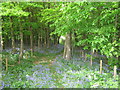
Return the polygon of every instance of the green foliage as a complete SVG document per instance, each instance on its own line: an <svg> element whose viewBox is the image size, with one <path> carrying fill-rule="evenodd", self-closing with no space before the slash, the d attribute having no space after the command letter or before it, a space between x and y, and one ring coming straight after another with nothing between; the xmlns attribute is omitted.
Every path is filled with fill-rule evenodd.
<svg viewBox="0 0 120 90"><path fill-rule="evenodd" d="M17 54L5 53L6 52L2 53L2 61L3 59L2 63L5 64L6 62L6 57L8 59L8 63L11 64L13 64L17 62L18 60L19 55Z"/></svg>
<svg viewBox="0 0 120 90"><path fill-rule="evenodd" d="M113 78L109 78L112 76L110 75L105 73L101 75L96 73L95 75L94 73L94 80L93 78L92 82L90 82L91 87L89 88L117 88L118 86L118 81L117 83L118 80L118 76L117 76L115 81ZM116 80L117 80L117 81L116 82Z"/></svg>
<svg viewBox="0 0 120 90"><path fill-rule="evenodd" d="M52 34L65 35L66 33L71 31L77 34L78 43L77 41L76 44L78 46L84 46L84 49L90 49L100 51L102 55L103 54L106 55L108 58L112 56L118 57L119 56L119 52L118 47L120 47L119 42L120 41L116 41L118 37L117 34L118 34L118 30L117 30L115 25L116 23L116 15L119 15L120 11L119 7L119 3L116 2L116 3L111 2L107 3L102 3L104 2L99 3L95 2L94 3L88 2L78 3L74 2L76 3L65 3L61 5L58 11L59 11L59 14L57 15L60 15L59 18L57 18L51 26L55 26L55 31L50 34Z"/></svg>
<svg viewBox="0 0 120 90"><path fill-rule="evenodd" d="M15 2L3 2L2 5L2 9L1 13L2 11L1 16L28 16L29 14L29 13L22 10L22 7L19 6L19 3Z"/></svg>

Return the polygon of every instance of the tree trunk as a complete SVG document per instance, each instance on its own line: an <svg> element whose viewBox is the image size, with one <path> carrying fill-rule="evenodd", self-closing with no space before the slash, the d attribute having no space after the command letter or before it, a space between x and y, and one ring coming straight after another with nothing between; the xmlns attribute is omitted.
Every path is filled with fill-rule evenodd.
<svg viewBox="0 0 120 90"><path fill-rule="evenodd" d="M67 33L66 35L64 47L64 51L63 58L67 60L70 60L72 56L71 43L71 33Z"/></svg>
<svg viewBox="0 0 120 90"><path fill-rule="evenodd" d="M12 17L10 17L10 21L11 25L10 23L11 34L12 44L12 53L15 53L15 42L13 29L13 22Z"/></svg>
<svg viewBox="0 0 120 90"><path fill-rule="evenodd" d="M43 43L42 45L43 41L43 38L41 34L40 41L41 45L39 46L43 47Z"/></svg>
<svg viewBox="0 0 120 90"><path fill-rule="evenodd" d="M23 34L21 22L20 23L20 51L19 60L19 64L20 62L20 61L23 57Z"/></svg>
<svg viewBox="0 0 120 90"><path fill-rule="evenodd" d="M29 40L28 36L25 35L25 40L27 47L29 44Z"/></svg>
<svg viewBox="0 0 120 90"><path fill-rule="evenodd" d="M32 25L32 21L33 23L32 16L34 15L30 14L29 18L28 16L30 24L29 29L31 33L30 36L30 46L31 56L33 56L33 36ZM32 12L31 7L27 8L30 9L27 11Z"/></svg>
<svg viewBox="0 0 120 90"><path fill-rule="evenodd" d="M3 45L2 34L2 30L0 30L0 53L1 53L3 49ZM2 60L2 55L0 55L0 63ZM2 68L2 67L1 66L1 68Z"/></svg>
<svg viewBox="0 0 120 90"><path fill-rule="evenodd" d="M0 52L2 52L3 48L3 44L2 35L2 31L0 27ZM1 59L0 58L0 60L1 60Z"/></svg>
<svg viewBox="0 0 120 90"><path fill-rule="evenodd" d="M59 38L61 37L57 36L56 46L58 43L59 45Z"/></svg>
<svg viewBox="0 0 120 90"><path fill-rule="evenodd" d="M38 48L41 48L40 39L41 39L40 32L38 35Z"/></svg>
<svg viewBox="0 0 120 90"><path fill-rule="evenodd" d="M30 36L30 40L31 52L31 56L33 56L33 36L32 27L30 26L31 35Z"/></svg>
<svg viewBox="0 0 120 90"><path fill-rule="evenodd" d="M66 48L67 50L66 45L66 40L64 44L64 50L63 57L65 60L66 56L66 50L67 52Z"/></svg>
<svg viewBox="0 0 120 90"><path fill-rule="evenodd" d="M49 39L50 41L49 36L49 28L48 30L49 26L48 25L48 28L46 28L46 43L47 41L46 45L48 49L49 47Z"/></svg>
<svg viewBox="0 0 120 90"><path fill-rule="evenodd" d="M50 22L48 22L47 25L47 37L46 35L47 41L47 48L51 47L50 46L50 34L49 36L50 32ZM50 3L48 3L48 9L50 9Z"/></svg>
<svg viewBox="0 0 120 90"><path fill-rule="evenodd" d="M2 23L0 25L0 51L1 53L3 49L3 45L2 34ZM0 22L2 22L2 20L0 16ZM2 57L0 57L0 60L2 60Z"/></svg>
<svg viewBox="0 0 120 90"><path fill-rule="evenodd" d="M47 46L47 38L45 37L47 37L46 33L46 29L44 27L45 31L44 40L44 48L48 47Z"/></svg>
<svg viewBox="0 0 120 90"><path fill-rule="evenodd" d="M58 36L54 35L54 45L58 44L57 43L57 37Z"/></svg>
<svg viewBox="0 0 120 90"><path fill-rule="evenodd" d="M42 46L42 33L41 32L43 31L39 31L38 34L38 48L41 48Z"/></svg>

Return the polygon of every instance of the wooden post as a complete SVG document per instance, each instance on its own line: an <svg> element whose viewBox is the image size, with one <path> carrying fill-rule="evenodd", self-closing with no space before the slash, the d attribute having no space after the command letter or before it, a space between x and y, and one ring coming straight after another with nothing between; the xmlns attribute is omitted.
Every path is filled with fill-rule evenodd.
<svg viewBox="0 0 120 90"><path fill-rule="evenodd" d="M92 61L93 63L92 59L93 60L94 48L91 53L90 63L92 67Z"/></svg>
<svg viewBox="0 0 120 90"><path fill-rule="evenodd" d="M114 66L114 80L116 77L117 73L116 69L117 71L117 66Z"/></svg>
<svg viewBox="0 0 120 90"><path fill-rule="evenodd" d="M100 60L100 74L102 74L102 60Z"/></svg>
<svg viewBox="0 0 120 90"><path fill-rule="evenodd" d="M8 71L8 59L6 57L6 71Z"/></svg>
<svg viewBox="0 0 120 90"><path fill-rule="evenodd" d="M90 63L92 67L92 56L91 54Z"/></svg>

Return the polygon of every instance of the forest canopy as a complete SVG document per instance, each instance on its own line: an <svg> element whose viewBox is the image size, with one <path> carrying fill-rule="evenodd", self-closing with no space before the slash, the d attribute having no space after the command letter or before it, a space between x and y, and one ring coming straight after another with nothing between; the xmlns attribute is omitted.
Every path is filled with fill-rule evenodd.
<svg viewBox="0 0 120 90"><path fill-rule="evenodd" d="M93 50L96 51L100 51L100 52L108 57L112 57L113 56L118 57L120 54L119 46L120 46L119 40L120 35L119 18L120 10L120 6L119 2L3 2L2 5L1 15L3 20L2 28L2 32L4 44L4 47L10 39L11 41L13 49L15 46L15 40L18 41L22 38L24 43L31 43L29 42L36 44L36 45L31 45L31 47L36 46L41 46L37 44L44 44L45 47L49 47L50 43L52 42L57 43L61 35L65 36L67 33L71 33L72 45L77 46L81 46L85 49ZM26 41L23 39L28 38L29 38L29 36L33 39L29 39ZM23 35L18 35L21 33ZM40 38L42 38L41 40L40 42Z"/></svg>

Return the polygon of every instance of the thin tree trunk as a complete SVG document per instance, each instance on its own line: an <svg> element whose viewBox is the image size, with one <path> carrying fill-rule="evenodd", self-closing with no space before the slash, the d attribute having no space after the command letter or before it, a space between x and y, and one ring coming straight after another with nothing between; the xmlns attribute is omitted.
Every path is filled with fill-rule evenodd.
<svg viewBox="0 0 120 90"><path fill-rule="evenodd" d="M50 22L46 23L48 24L47 27L47 37L46 35L47 39L47 48L51 47L50 46L50 36L49 35L50 31L49 27L50 29ZM50 9L50 3L48 3L48 9Z"/></svg>
<svg viewBox="0 0 120 90"><path fill-rule="evenodd" d="M12 44L12 53L15 53L15 42L14 35L13 26L13 22L12 17L10 17L10 21L11 25L10 23L11 34Z"/></svg>
<svg viewBox="0 0 120 90"><path fill-rule="evenodd" d="M48 24L48 27L46 31L46 36L47 48L49 48L49 39L50 41L49 36L49 29L48 31L49 26Z"/></svg>
<svg viewBox="0 0 120 90"><path fill-rule="evenodd" d="M59 43L59 38L61 37L57 36L54 36L54 45L58 45Z"/></svg>
<svg viewBox="0 0 120 90"><path fill-rule="evenodd" d="M38 34L38 49L41 48L41 35L39 31Z"/></svg>
<svg viewBox="0 0 120 90"><path fill-rule="evenodd" d="M36 46L38 39L36 36L33 36L33 50L37 49L36 48Z"/></svg>
<svg viewBox="0 0 120 90"><path fill-rule="evenodd" d="M0 27L1 25L0 30L0 51L1 53L3 49L3 45L2 34L2 30L1 26L2 28L2 23L0 23ZM2 22L1 16L0 18L0 22ZM2 57L0 55L0 60L2 60Z"/></svg>
<svg viewBox="0 0 120 90"><path fill-rule="evenodd" d="M46 46L48 49L48 29L46 27Z"/></svg>
<svg viewBox="0 0 120 90"><path fill-rule="evenodd" d="M40 43L40 39L41 37L39 32L38 37L38 48L40 48L41 44Z"/></svg>
<svg viewBox="0 0 120 90"><path fill-rule="evenodd" d="M3 45L2 34L2 30L0 30L0 51L1 53L3 49ZM0 55L0 63L2 60L2 55ZM1 66L1 68L2 68L2 67Z"/></svg>
<svg viewBox="0 0 120 90"><path fill-rule="evenodd" d="M33 36L32 25L30 25L29 27L30 33L31 31L30 38L30 46L31 56L33 56ZM32 13L29 17L29 22L32 23ZM30 6L29 8L29 12L32 12Z"/></svg>
<svg viewBox="0 0 120 90"><path fill-rule="evenodd" d="M20 21L20 50L19 61L20 64L20 61L23 57L23 35L22 24L21 26L22 23Z"/></svg>
<svg viewBox="0 0 120 90"><path fill-rule="evenodd" d="M56 45L59 44L59 38L61 37L57 36L57 40Z"/></svg>
<svg viewBox="0 0 120 90"><path fill-rule="evenodd" d="M0 30L0 51L1 53L3 49L3 45L2 34L2 30Z"/></svg>
<svg viewBox="0 0 120 90"><path fill-rule="evenodd" d="M47 38L45 37L47 37L46 33L46 29L45 31L44 40L44 48L46 48L47 44Z"/></svg>
<svg viewBox="0 0 120 90"><path fill-rule="evenodd" d="M40 41L41 45L39 46L43 47L42 42L43 44L43 38L41 34Z"/></svg>
<svg viewBox="0 0 120 90"><path fill-rule="evenodd" d="M54 45L57 45L57 37L58 36L54 35Z"/></svg>
<svg viewBox="0 0 120 90"><path fill-rule="evenodd" d="M31 56L33 56L33 36L32 27L30 27L31 35L30 34L30 39L31 51Z"/></svg>

